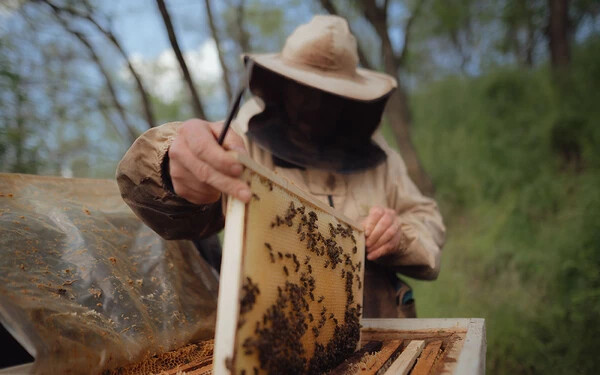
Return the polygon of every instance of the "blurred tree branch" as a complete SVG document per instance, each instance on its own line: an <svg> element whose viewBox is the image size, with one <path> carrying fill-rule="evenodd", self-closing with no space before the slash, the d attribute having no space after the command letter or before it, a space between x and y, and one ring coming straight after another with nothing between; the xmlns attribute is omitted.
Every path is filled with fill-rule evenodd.
<svg viewBox="0 0 600 375"><path fill-rule="evenodd" d="M61 13L58 9L51 7L56 19L67 32L77 38L84 47L88 50L90 57L95 64L104 79L106 87L113 103L114 107L118 113L125 128L127 140L132 143L137 139L138 135L136 130L129 122L123 106L118 98L115 87L109 73L92 45L83 33L74 29L61 17ZM124 134L120 129L116 128L117 132L122 135ZM115 124L111 122L115 127Z"/></svg>
<svg viewBox="0 0 600 375"><path fill-rule="evenodd" d="M245 15L246 17L245 8L245 0L240 0L236 7L236 16L238 31L236 38L242 52L251 52L251 48L249 40L250 38L248 33L245 27Z"/></svg>
<svg viewBox="0 0 600 375"><path fill-rule="evenodd" d="M134 67L126 52L117 38L110 28L101 26L92 13L85 13L69 6L59 6L53 3L49 0L41 0L49 6L56 12L63 13L87 20L90 23L112 43L126 62L129 70L136 83L137 88L139 93L146 121L149 128L153 127L155 125L155 121L149 96L140 76ZM89 5L86 0L85 4Z"/></svg>
<svg viewBox="0 0 600 375"><path fill-rule="evenodd" d="M172 48L175 54L182 72L184 80L186 83L191 95L191 103L195 116L202 119L206 119L205 113L203 107L199 94L195 87L190 73L180 48L174 28L164 0L156 0L157 5L164 23Z"/></svg>
<svg viewBox="0 0 600 375"><path fill-rule="evenodd" d="M232 100L233 94L232 88L229 80L230 76L230 72L225 60L221 41L216 25L214 21L213 15L210 3L210 0L205 0L206 16L209 22L210 29L212 37L215 42L216 47L218 54L219 61L222 69L222 79L223 83L226 93L228 102Z"/></svg>
<svg viewBox="0 0 600 375"><path fill-rule="evenodd" d="M409 45L409 42L411 42L411 34L413 30L413 25L415 21L420 14L425 0L418 0L414 9L408 19L405 26L404 31L404 43L400 54L397 59L396 63L400 66L404 65L406 58Z"/></svg>

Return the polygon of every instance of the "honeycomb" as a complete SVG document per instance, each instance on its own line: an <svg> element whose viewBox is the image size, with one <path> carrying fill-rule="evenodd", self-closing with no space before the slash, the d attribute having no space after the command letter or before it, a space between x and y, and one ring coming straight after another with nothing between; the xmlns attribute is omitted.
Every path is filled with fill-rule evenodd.
<svg viewBox="0 0 600 375"><path fill-rule="evenodd" d="M212 373L212 360L214 340L207 340L196 344L187 345L176 350L153 356L137 363L104 372L103 375L133 375L164 374L173 375L177 374L186 375L208 375Z"/></svg>
<svg viewBox="0 0 600 375"><path fill-rule="evenodd" d="M246 176L253 194L251 202L246 204L239 307L234 357L227 367L234 374L282 374L321 373L333 368L354 352L359 346L363 290L364 234L349 223L277 184L264 176L247 169Z"/></svg>

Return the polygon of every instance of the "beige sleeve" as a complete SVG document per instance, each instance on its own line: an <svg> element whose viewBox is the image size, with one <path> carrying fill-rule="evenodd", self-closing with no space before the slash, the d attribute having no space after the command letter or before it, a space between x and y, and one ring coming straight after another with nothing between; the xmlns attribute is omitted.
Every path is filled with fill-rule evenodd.
<svg viewBox="0 0 600 375"><path fill-rule="evenodd" d="M191 203L172 192L172 187L167 186L170 182L168 175L168 149L177 133L180 122L172 122L148 130L137 139L126 153L117 168L116 177L122 197L138 217L161 236L167 239L195 239L207 237L219 231L224 226L224 219L221 201L207 205L197 205Z"/></svg>
<svg viewBox="0 0 600 375"><path fill-rule="evenodd" d="M440 268L441 249L445 241L446 230L436 202L432 199L422 195L408 175L406 167L400 155L385 144L383 144L384 149L388 154L386 184L387 199L389 206L397 211L401 230L403 234L403 238L397 252L385 259L385 264L392 264L399 272L415 278L432 280L437 278Z"/></svg>

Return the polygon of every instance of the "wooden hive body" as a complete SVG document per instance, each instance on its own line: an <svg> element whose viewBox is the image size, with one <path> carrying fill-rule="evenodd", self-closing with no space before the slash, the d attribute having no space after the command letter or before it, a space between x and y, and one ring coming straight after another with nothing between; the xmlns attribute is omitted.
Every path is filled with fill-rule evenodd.
<svg viewBox="0 0 600 375"><path fill-rule="evenodd" d="M287 181L243 156L238 156L245 167L244 177L249 183L254 196L248 205L231 198L228 204L224 243L215 344L214 374L231 373L239 374L270 373L320 373L335 366L358 348L360 341L360 319L362 310L364 257L364 235L357 224L337 213L331 208L316 200Z"/></svg>

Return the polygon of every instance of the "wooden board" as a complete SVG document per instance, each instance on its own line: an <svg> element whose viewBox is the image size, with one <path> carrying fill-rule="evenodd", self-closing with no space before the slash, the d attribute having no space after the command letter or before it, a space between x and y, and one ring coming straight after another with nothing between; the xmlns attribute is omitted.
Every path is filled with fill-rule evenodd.
<svg viewBox="0 0 600 375"><path fill-rule="evenodd" d="M411 373L411 375L429 375L431 370L436 359L439 353L441 348L442 342L441 340L437 340L429 343L425 348L418 359L416 364Z"/></svg>
<svg viewBox="0 0 600 375"><path fill-rule="evenodd" d="M227 210L215 344L214 374L239 373L245 370L245 374L305 371L322 372L333 368L358 348L360 341L359 323L362 309L364 262L364 236L358 225L302 191L286 180L243 156L238 157L246 168L243 175L254 196L248 205L231 198Z"/></svg>
<svg viewBox="0 0 600 375"><path fill-rule="evenodd" d="M417 358L421 353L423 349L425 342L421 340L416 340L410 342L406 348L400 355L392 364L389 368L385 373L387 375L406 375L411 369Z"/></svg>
<svg viewBox="0 0 600 375"><path fill-rule="evenodd" d="M381 350L375 355L374 362L370 367L360 372L361 375L370 375L383 374L395 360L401 352L402 348L402 340L389 340L391 341L386 341Z"/></svg>

